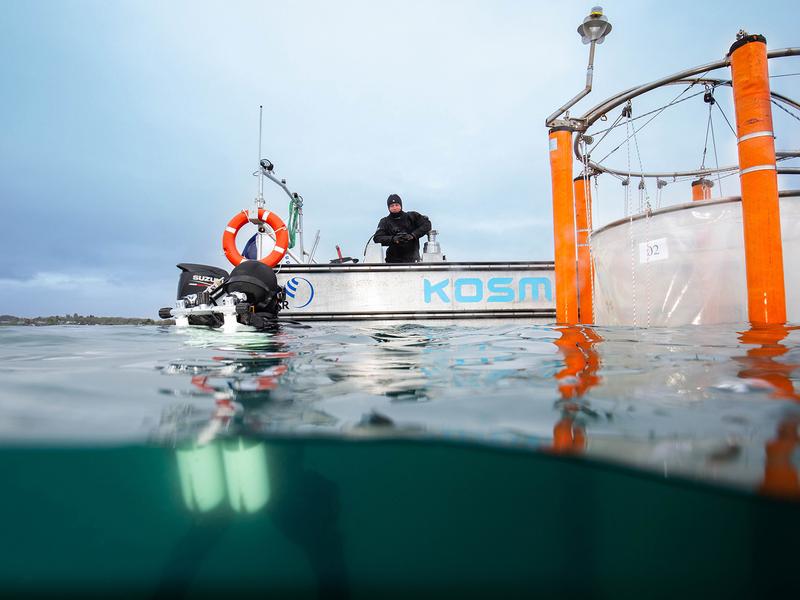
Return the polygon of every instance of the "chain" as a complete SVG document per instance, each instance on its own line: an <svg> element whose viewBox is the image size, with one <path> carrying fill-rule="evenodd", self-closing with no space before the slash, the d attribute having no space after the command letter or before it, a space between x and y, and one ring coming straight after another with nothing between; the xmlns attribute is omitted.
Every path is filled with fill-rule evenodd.
<svg viewBox="0 0 800 600"><path fill-rule="evenodd" d="M628 135L627 152L628 177L623 183L625 190L625 197L626 215L629 219L628 230L628 234L630 250L631 282L632 289L631 292L633 320L633 326L637 327L636 290L635 253L633 234L633 215L631 209L630 177L631 173L630 148L630 135ZM628 114L628 121L626 121L626 134L628 134L631 126L630 121L630 114Z"/></svg>
<svg viewBox="0 0 800 600"><path fill-rule="evenodd" d="M648 329L651 325L651 278L650 257L646 254L647 260L645 264L645 284L646 306L646 326ZM645 208L645 245L649 244L651 240L650 235L650 223L651 209L648 201Z"/></svg>
<svg viewBox="0 0 800 600"><path fill-rule="evenodd" d="M644 173L644 169L638 144L638 139L636 135L636 131L634 129L633 136L634 143L636 149L637 157L639 164L640 173ZM646 206L649 207L650 206L649 195L644 178L642 178L640 182L640 190L643 190L643 197L646 202ZM645 204L640 197L640 212L644 210ZM629 177L630 175L630 166L629 168Z"/></svg>
<svg viewBox="0 0 800 600"><path fill-rule="evenodd" d="M592 248L590 241L590 236L593 231L593 224L591 194L591 188L589 180L589 157L587 145L584 140L582 153L583 165L582 181L584 188L585 208L584 208L587 219L586 228L586 244L589 255L589 267L591 294L592 322L594 322L595 307L594 300L594 260Z"/></svg>
<svg viewBox="0 0 800 600"><path fill-rule="evenodd" d="M596 316L595 299L596 295L595 284L595 276L594 278L595 268L594 259L592 254L591 264L592 272L591 284L592 298L592 311L596 321ZM595 201L595 205L599 215L600 207L600 203L598 179L599 175L595 173L595 193L594 197ZM593 229L593 217L590 215L590 228Z"/></svg>

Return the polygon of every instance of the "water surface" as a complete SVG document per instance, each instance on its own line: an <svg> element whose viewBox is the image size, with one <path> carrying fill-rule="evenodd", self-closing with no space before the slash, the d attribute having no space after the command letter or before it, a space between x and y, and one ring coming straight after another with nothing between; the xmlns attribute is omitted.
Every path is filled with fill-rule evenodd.
<svg viewBox="0 0 800 600"><path fill-rule="evenodd" d="M201 595L232 586L240 591L359 596L416 590L522 594L567 589L576 593L668 595L716 581L718 595L793 587L784 551L799 532L798 374L800 334L791 328L699 327L648 330L534 326L512 321L493 325L368 323L284 325L274 332L226 335L216 331L167 327L8 327L0 329L0 459L6 490L3 515L14 514L6 533L16 544L2 553L0 587L5 590L78 590ZM576 567L582 578L563 582Z"/></svg>

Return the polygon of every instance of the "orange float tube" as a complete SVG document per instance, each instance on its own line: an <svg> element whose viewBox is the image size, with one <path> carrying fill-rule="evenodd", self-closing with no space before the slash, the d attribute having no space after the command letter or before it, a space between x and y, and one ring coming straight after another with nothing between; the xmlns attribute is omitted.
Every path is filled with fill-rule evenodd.
<svg viewBox="0 0 800 600"><path fill-rule="evenodd" d="M567 127L550 128L549 137L553 209L555 281L556 292L555 297L557 322L561 324L578 324L578 301L575 220L575 208L573 187L572 160L572 130Z"/></svg>
<svg viewBox="0 0 800 600"><path fill-rule="evenodd" d="M736 117L741 188L749 321L758 324L773 324L786 322L785 289L779 204L767 56L766 39L760 35L748 35L734 43L730 51L732 79Z"/></svg>
<svg viewBox="0 0 800 600"><path fill-rule="evenodd" d="M592 278L593 274L589 241L589 233L592 227L591 204L591 190L588 183L588 179L578 175L574 180L574 194L576 229L577 261L578 311L579 322L583 324L593 324Z"/></svg>
<svg viewBox="0 0 800 600"><path fill-rule="evenodd" d="M263 263L274 268L283 258L286 254L289 242L289 235L285 224L276 214L259 207L258 212L258 219L268 225L275 232L276 243L271 253L259 260ZM245 259L238 250L236 246L236 236L241 228L249 221L249 211L243 210L233 217L228 223L223 234L222 241L223 250L227 259L236 267Z"/></svg>
<svg viewBox="0 0 800 600"><path fill-rule="evenodd" d="M699 178L691 183L692 195L692 201L699 201L708 200L712 198L711 191L714 185L712 181L704 178Z"/></svg>

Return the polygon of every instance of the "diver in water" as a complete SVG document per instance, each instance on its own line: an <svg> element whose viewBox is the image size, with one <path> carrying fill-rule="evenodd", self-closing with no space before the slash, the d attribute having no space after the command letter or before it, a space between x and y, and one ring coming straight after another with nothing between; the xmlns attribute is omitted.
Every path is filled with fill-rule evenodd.
<svg viewBox="0 0 800 600"><path fill-rule="evenodd" d="M420 262L419 239L430 231L432 226L428 217L414 211L405 212L402 208L402 201L399 195L391 194L387 199L387 204L390 214L380 220L378 227L373 237L374 242L387 247L385 263L407 263Z"/></svg>

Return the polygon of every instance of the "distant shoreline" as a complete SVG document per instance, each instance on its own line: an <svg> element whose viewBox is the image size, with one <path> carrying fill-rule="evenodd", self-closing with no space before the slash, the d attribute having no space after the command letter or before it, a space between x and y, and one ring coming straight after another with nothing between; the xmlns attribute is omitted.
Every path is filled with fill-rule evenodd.
<svg viewBox="0 0 800 600"><path fill-rule="evenodd" d="M174 320L156 320L148 318L104 317L90 315L86 316L75 314L71 315L24 318L11 315L0 315L0 326L42 326L65 325L174 325Z"/></svg>

